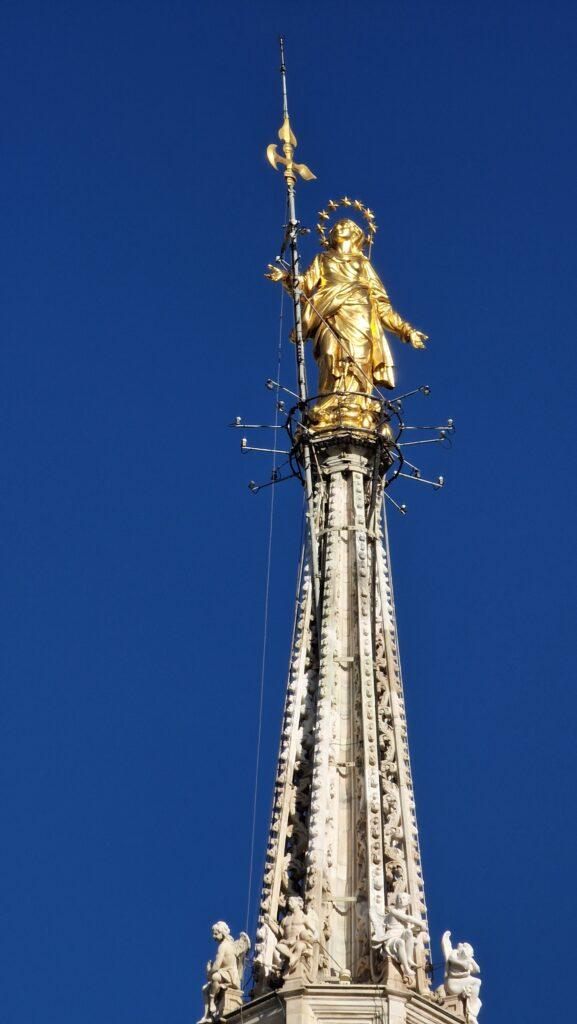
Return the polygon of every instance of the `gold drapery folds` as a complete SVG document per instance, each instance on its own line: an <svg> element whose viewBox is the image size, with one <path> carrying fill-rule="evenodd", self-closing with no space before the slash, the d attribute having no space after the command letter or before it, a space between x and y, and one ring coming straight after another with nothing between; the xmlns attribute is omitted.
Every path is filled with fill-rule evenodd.
<svg viewBox="0 0 577 1024"><path fill-rule="evenodd" d="M314 356L318 366L318 400L309 412L310 427L317 431L341 426L374 429L379 419L379 404L369 397L377 385L391 390L395 385L394 362L384 330L394 333L404 342L418 349L424 348L427 337L394 311L385 288L363 249L367 242L364 231L349 218L336 221L325 241L325 250L317 255L307 270L299 279L302 307L303 337L312 341ZM290 274L275 267L270 267L268 277L281 282L291 291Z"/></svg>

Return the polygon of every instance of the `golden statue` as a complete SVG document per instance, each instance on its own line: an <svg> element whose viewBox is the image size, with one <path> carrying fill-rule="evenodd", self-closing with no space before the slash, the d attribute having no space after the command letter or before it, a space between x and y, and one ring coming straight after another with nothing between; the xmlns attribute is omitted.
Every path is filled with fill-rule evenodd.
<svg viewBox="0 0 577 1024"><path fill-rule="evenodd" d="M309 424L316 431L340 426L374 429L378 422L380 405L371 395L375 385L391 389L395 386L394 363L384 329L394 333L404 342L418 349L424 348L427 336L414 328L393 310L386 290L364 250L366 244L370 248L376 228L372 212L356 201L345 198L339 203L330 202L328 206L331 211L341 205L352 206L363 213L369 224L367 235L352 219L341 219L333 225L327 240L323 224L318 225L325 251L318 254L298 282L301 294L303 338L312 340L314 356L319 368L318 385L319 399L309 412ZM281 282L291 291L291 273L271 266L268 278ZM321 220L328 220L328 211L321 211Z"/></svg>

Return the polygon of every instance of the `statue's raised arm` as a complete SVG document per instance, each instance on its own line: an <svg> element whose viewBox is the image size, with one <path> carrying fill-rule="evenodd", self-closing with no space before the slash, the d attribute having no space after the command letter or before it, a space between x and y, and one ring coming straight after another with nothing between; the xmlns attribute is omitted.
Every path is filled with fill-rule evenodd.
<svg viewBox="0 0 577 1024"><path fill-rule="evenodd" d="M447 929L443 934L441 940L441 945L445 963L448 961L453 951L451 940L451 932Z"/></svg>

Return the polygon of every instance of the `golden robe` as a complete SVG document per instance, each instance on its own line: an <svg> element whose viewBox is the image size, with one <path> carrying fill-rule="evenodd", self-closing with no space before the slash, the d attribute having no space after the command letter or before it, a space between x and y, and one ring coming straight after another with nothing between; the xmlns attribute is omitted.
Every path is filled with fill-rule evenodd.
<svg viewBox="0 0 577 1024"><path fill-rule="evenodd" d="M384 328L396 334L405 342L409 342L412 326L393 310L385 288L367 257L359 251L343 254L332 248L316 256L301 280L303 296L303 337L312 339L314 355L319 367L318 393L323 394L338 391L372 393L373 383L391 389L395 386L394 365Z"/></svg>

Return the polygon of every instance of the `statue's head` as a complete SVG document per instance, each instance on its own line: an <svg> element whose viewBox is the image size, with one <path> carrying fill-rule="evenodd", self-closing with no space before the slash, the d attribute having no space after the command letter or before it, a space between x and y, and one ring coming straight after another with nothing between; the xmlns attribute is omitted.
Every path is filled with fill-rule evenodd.
<svg viewBox="0 0 577 1024"><path fill-rule="evenodd" d="M408 894L404 892L397 892L388 896L388 903L393 906L397 909L403 909L408 907L410 900L410 898Z"/></svg>
<svg viewBox="0 0 577 1024"><path fill-rule="evenodd" d="M339 251L348 241L350 250L354 252L362 252L362 248L366 240L364 233L360 227L353 221L349 219L341 219L334 224L330 232L329 237L330 247Z"/></svg>
<svg viewBox="0 0 577 1024"><path fill-rule="evenodd" d="M304 905L301 897L297 896L291 896L288 900L288 907L289 911L294 911L298 909L302 910Z"/></svg>
<svg viewBox="0 0 577 1024"><path fill-rule="evenodd" d="M464 959L468 959L473 957L474 951L473 947L467 942L462 943L460 942L457 946L457 953L460 958Z"/></svg>
<svg viewBox="0 0 577 1024"><path fill-rule="evenodd" d="M226 922L222 921L217 921L212 927L212 934L215 940L220 941L230 936L230 929Z"/></svg>

